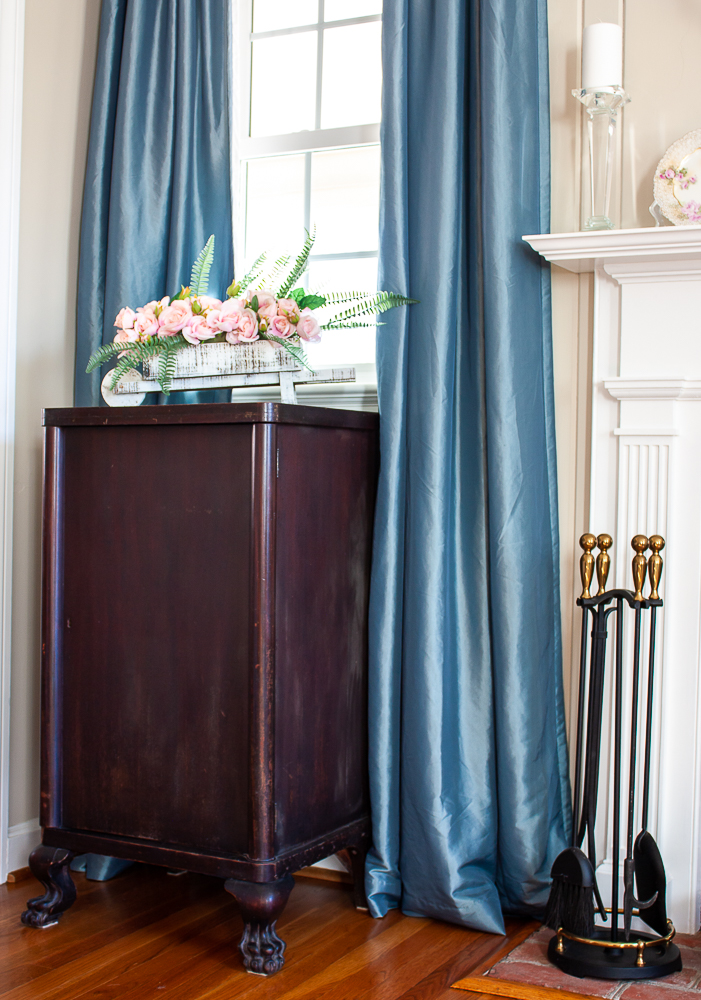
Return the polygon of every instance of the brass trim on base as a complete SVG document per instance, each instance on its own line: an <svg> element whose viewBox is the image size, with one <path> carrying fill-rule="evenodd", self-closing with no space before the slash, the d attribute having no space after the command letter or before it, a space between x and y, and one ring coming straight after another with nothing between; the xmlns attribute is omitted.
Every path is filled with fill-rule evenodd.
<svg viewBox="0 0 701 1000"><path fill-rule="evenodd" d="M603 948L622 949L638 949L638 954L636 964L640 967L644 967L644 948L661 945L668 946L674 938L676 932L672 921L668 919L667 924L668 931L666 935L657 938L645 939L638 938L630 941L610 941L581 937L565 930L561 927L556 931L557 939L557 950L559 954L564 953L564 938L580 943ZM633 916L640 916L639 911L634 911ZM611 908L606 908L606 913L611 913ZM623 910L618 910L619 914L623 914Z"/></svg>

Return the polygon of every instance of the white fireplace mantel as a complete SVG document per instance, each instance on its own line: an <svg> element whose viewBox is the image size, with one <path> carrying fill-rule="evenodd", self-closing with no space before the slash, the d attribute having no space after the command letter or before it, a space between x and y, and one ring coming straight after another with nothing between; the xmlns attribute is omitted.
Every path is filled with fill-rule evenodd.
<svg viewBox="0 0 701 1000"><path fill-rule="evenodd" d="M613 534L615 551L612 579L616 587L632 586L630 538L637 533L661 533L667 540L662 592L666 604L658 638L650 827L659 844L668 875L668 908L678 931L693 932L699 929L701 857L701 405L701 225L525 236L532 248L554 264L574 272L594 272L593 347L591 398L591 468L588 530ZM611 870L611 788L601 784L597 831L602 877ZM602 774L607 774L606 760L610 747L611 700L609 691L605 710L609 725L603 743ZM627 683L624 704L630 704L630 687Z"/></svg>

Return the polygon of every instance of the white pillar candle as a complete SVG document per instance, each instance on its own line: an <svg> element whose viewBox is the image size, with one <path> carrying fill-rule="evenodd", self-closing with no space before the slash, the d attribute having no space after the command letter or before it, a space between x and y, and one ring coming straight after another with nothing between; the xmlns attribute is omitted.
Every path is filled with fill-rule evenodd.
<svg viewBox="0 0 701 1000"><path fill-rule="evenodd" d="M582 52L582 89L591 89L622 86L622 30L619 25L612 23L594 23L584 29Z"/></svg>

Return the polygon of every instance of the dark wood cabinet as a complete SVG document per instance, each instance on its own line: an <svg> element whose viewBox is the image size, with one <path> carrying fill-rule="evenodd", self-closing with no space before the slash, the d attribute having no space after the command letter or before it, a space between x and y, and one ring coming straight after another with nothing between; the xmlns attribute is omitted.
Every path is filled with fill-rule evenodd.
<svg viewBox="0 0 701 1000"><path fill-rule="evenodd" d="M31 866L48 891L30 903L24 922L45 927L70 905L75 894L66 865L75 852L92 852L219 876L240 903L246 927L241 946L248 969L269 974L281 968L283 948L274 927L293 883L291 873L343 848L352 852L359 884L370 832L366 751L367 618L372 529L378 458L376 414L263 403L46 410L43 616L42 801L43 846L33 853Z"/></svg>

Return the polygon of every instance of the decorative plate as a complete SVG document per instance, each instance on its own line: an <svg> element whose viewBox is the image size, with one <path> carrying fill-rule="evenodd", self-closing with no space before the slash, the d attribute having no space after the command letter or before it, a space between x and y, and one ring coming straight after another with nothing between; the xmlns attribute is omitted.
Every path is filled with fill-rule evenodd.
<svg viewBox="0 0 701 1000"><path fill-rule="evenodd" d="M655 199L665 217L676 226L701 225L701 128L689 132L670 146L660 160L655 171L653 188Z"/></svg>

